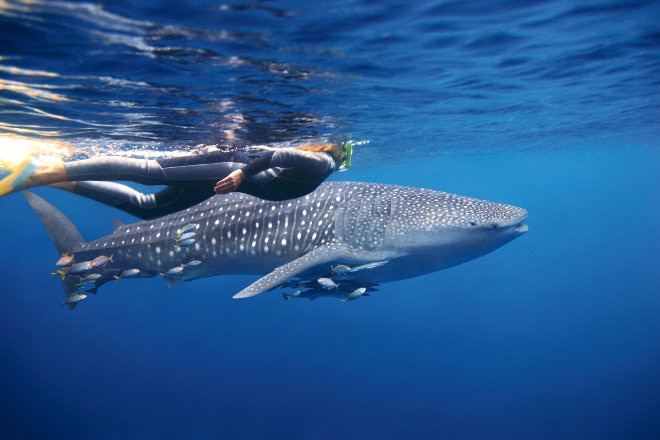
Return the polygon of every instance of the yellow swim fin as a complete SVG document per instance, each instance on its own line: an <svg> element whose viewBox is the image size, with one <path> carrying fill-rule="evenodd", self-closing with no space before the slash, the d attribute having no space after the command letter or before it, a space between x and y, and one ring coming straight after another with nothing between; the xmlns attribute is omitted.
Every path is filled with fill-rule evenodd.
<svg viewBox="0 0 660 440"><path fill-rule="evenodd" d="M27 180L41 165L34 159L28 157L18 165L18 167L11 174L0 181L0 197L16 191L21 191L24 187Z"/></svg>

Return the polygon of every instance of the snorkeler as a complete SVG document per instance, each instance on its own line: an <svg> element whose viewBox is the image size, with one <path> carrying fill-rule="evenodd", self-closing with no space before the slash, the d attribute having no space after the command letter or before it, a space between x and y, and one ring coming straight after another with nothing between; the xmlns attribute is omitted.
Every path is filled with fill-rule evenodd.
<svg viewBox="0 0 660 440"><path fill-rule="evenodd" d="M350 165L352 147L350 143L311 145L294 148L267 149L256 154L242 151L216 151L188 156L159 159L141 159L110 156L42 165L34 160L27 159L15 171L0 182L0 196L36 186L51 185L100 202L124 211L143 219L152 219L193 206L214 195L238 191L269 200L281 200L299 197L313 191L333 172ZM129 186L115 182L124 180L147 185L166 185L164 189L154 193L145 194Z"/></svg>

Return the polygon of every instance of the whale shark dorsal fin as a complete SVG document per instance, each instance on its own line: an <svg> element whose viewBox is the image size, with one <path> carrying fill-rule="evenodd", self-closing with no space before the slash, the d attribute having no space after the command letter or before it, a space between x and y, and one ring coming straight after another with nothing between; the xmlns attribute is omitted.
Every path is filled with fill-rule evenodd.
<svg viewBox="0 0 660 440"><path fill-rule="evenodd" d="M317 265L338 259L347 258L352 255L346 246L338 244L327 244L319 247L296 259L277 268L233 296L234 299L245 298L255 296L273 288L304 271Z"/></svg>
<svg viewBox="0 0 660 440"><path fill-rule="evenodd" d="M115 232L121 227L125 225L126 224L119 219L115 217L113 220L113 229Z"/></svg>

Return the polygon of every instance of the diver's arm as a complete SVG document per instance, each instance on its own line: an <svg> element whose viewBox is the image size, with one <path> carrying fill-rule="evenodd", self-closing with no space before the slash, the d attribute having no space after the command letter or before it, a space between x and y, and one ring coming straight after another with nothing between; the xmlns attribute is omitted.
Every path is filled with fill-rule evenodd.
<svg viewBox="0 0 660 440"><path fill-rule="evenodd" d="M217 194L223 194L232 192L236 190L239 186L245 177L244 169L239 169L230 173L228 176L217 182L216 186L214 188L214 192Z"/></svg>
<svg viewBox="0 0 660 440"><path fill-rule="evenodd" d="M241 169L234 171L225 178L219 181L214 188L215 193L220 194L231 192L236 190L243 180L268 169L273 168L287 168L304 170L315 174L324 179L335 170L335 162L329 154L306 151L298 149L286 148L269 151Z"/></svg>
<svg viewBox="0 0 660 440"><path fill-rule="evenodd" d="M242 169L243 173L243 177L250 177L258 173L270 168L274 166L272 162L274 155L274 151L268 151L253 160L247 163Z"/></svg>
<svg viewBox="0 0 660 440"><path fill-rule="evenodd" d="M223 194L235 191L246 177L249 177L272 167L271 163L273 157L274 151L268 151L261 155L241 168L232 172L226 177L217 182L214 191L217 194Z"/></svg>

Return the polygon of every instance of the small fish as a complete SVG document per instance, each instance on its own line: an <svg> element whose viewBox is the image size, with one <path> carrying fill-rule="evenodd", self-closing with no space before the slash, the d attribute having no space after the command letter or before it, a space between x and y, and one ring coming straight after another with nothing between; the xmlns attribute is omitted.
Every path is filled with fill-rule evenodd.
<svg viewBox="0 0 660 440"><path fill-rule="evenodd" d="M79 293L75 293L68 296L67 296L66 300L61 303L62 306L76 304L88 297L86 294Z"/></svg>
<svg viewBox="0 0 660 440"><path fill-rule="evenodd" d="M60 267L69 265L73 262L74 256L66 253L63 253L61 257L56 261L55 265Z"/></svg>
<svg viewBox="0 0 660 440"><path fill-rule="evenodd" d="M384 260L386 261L382 261L369 263L354 267L349 271L351 272L355 272L361 270L377 268L386 264L390 261L388 260Z"/></svg>
<svg viewBox="0 0 660 440"><path fill-rule="evenodd" d="M287 301L291 298L293 298L297 297L301 294L301 290L297 290L290 294L283 294L283 297L285 301Z"/></svg>
<svg viewBox="0 0 660 440"><path fill-rule="evenodd" d="M180 229L177 231L177 235L180 237L184 234L194 231L199 227L199 225L194 223L192 223L184 226Z"/></svg>
<svg viewBox="0 0 660 440"><path fill-rule="evenodd" d="M195 238L189 238L187 239L178 241L175 247L181 247L183 248L192 246L195 242L196 241Z"/></svg>
<svg viewBox="0 0 660 440"><path fill-rule="evenodd" d="M51 275L59 275L63 281L69 269L69 267L65 267L63 268L51 273Z"/></svg>
<svg viewBox="0 0 660 440"><path fill-rule="evenodd" d="M91 261L86 261L84 262L76 263L71 266L67 272L67 275L76 275L81 274L85 272L87 272L93 269L91 265Z"/></svg>
<svg viewBox="0 0 660 440"><path fill-rule="evenodd" d="M165 272L160 274L163 277L167 277L180 275L183 271L185 267L184 265L179 265L181 266L176 266L171 268Z"/></svg>
<svg viewBox="0 0 660 440"><path fill-rule="evenodd" d="M365 287L360 287L348 294L347 298L346 298L341 301L345 304L349 301L354 300L364 295L365 295L366 289Z"/></svg>
<svg viewBox="0 0 660 440"><path fill-rule="evenodd" d="M192 260L185 264L186 267L192 267L197 266L203 263L199 260Z"/></svg>
<svg viewBox="0 0 660 440"><path fill-rule="evenodd" d="M103 267L108 264L108 263L113 261L113 257L112 255L109 257L101 255L91 260L90 265L93 268L98 268Z"/></svg>
<svg viewBox="0 0 660 440"><path fill-rule="evenodd" d="M331 266L332 273L335 275L343 275L352 271L352 268L346 265L342 264L339 264L335 266Z"/></svg>
<svg viewBox="0 0 660 440"><path fill-rule="evenodd" d="M332 280L332 279L324 277L322 277L317 280L317 281L321 286L323 288L327 290L335 289L339 289L338 288L339 285Z"/></svg>
<svg viewBox="0 0 660 440"><path fill-rule="evenodd" d="M83 276L80 281L80 282L84 284L84 283L88 283L96 280L100 278L101 278L102 275L98 273L93 273Z"/></svg>
<svg viewBox="0 0 660 440"><path fill-rule="evenodd" d="M124 271L120 273L120 275L114 277L118 282L120 278L130 278L135 277L141 272L138 268L134 268L132 269L124 270Z"/></svg>
<svg viewBox="0 0 660 440"><path fill-rule="evenodd" d="M196 235L196 232L188 232L183 234L176 240L180 241L184 241L189 239L193 239Z"/></svg>

